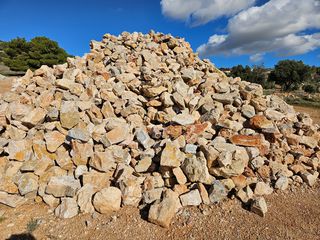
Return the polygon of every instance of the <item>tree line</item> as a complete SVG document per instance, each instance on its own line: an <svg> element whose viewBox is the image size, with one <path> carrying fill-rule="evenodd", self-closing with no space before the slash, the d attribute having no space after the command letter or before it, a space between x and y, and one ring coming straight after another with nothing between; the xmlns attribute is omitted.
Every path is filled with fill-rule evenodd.
<svg viewBox="0 0 320 240"><path fill-rule="evenodd" d="M46 37L36 37L27 42L25 38L20 38L18 37L7 42L3 41L0 41L0 62L9 67L13 71L25 71L29 69L33 70L41 67L41 65L45 65L52 66L58 64L64 63L70 55L63 49L59 47L58 43Z"/></svg>
<svg viewBox="0 0 320 240"><path fill-rule="evenodd" d="M265 88L269 89L274 88L276 84L280 86L283 91L289 91L296 90L301 88L305 91L311 93L318 92L320 89L320 67L306 65L302 61L288 60L282 60L275 65L273 69L269 69L262 66L253 66L253 67L238 65L231 68L227 73L230 76L235 77L239 77L243 80L247 81L261 84Z"/></svg>

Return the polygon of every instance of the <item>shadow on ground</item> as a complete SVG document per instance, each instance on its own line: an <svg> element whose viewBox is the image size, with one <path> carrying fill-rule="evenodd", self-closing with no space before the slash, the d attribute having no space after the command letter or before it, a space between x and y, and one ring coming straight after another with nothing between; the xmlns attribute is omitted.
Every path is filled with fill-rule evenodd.
<svg viewBox="0 0 320 240"><path fill-rule="evenodd" d="M24 233L20 234L16 234L12 235L8 238L5 240L36 240L36 238L30 233Z"/></svg>

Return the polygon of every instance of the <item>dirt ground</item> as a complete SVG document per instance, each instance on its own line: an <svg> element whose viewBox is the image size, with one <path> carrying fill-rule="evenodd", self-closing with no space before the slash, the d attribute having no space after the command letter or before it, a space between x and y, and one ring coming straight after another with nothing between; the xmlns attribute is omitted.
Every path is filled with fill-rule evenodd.
<svg viewBox="0 0 320 240"><path fill-rule="evenodd" d="M29 230L35 229L29 239L106 239L110 240L121 239L308 239L312 240L320 239L320 191L319 184L311 189L305 186L288 190L284 192L277 192L265 197L269 208L267 215L263 218L244 209L237 200L227 200L217 205L203 208L199 207L183 208L176 217L168 230L150 223L142 218L146 217L144 212L132 207L125 207L118 212L107 215L93 214L79 215L71 219L57 219L49 208L43 204L32 204L13 209L0 205L0 211L3 215L0 225L0 239L27 239L25 233Z"/></svg>
<svg viewBox="0 0 320 240"><path fill-rule="evenodd" d="M133 207L122 208L119 212L102 215L96 213L92 215L86 214L81 214L71 219L59 219L55 217L52 211L43 203L38 204L30 203L15 209L0 205L0 240L5 239L15 240L70 239L106 239L110 240L121 239L308 239L313 240L320 239L320 183L312 188L306 187L293 188L283 192L276 192L266 197L268 212L264 219L244 209L238 200L227 200L217 205L201 207L184 208L177 215L169 229L162 228L146 221L146 212ZM304 107L295 107L296 111L309 113L316 123L320 123L320 110ZM0 93L10 90L10 81L0 81Z"/></svg>

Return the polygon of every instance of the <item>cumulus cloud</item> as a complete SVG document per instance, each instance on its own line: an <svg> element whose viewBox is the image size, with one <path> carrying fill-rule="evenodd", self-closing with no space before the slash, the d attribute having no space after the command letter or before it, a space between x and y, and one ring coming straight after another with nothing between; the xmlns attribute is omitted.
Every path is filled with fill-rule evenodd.
<svg viewBox="0 0 320 240"><path fill-rule="evenodd" d="M202 57L219 54L228 55L250 54L253 61L260 60L264 53L271 52L281 56L289 56L307 53L320 47L320 32L315 31L320 28L320 0L271 0L261 6L252 7L239 13L230 19L227 27L228 31L228 35L214 35L210 37L207 43L200 46L197 50ZM311 33L304 33L308 30L312 30Z"/></svg>
<svg viewBox="0 0 320 240"><path fill-rule="evenodd" d="M186 21L194 26L204 24L208 22L223 16L231 16L241 11L241 10L246 9L254 4L256 0L161 0L162 13L166 16L174 19Z"/></svg>

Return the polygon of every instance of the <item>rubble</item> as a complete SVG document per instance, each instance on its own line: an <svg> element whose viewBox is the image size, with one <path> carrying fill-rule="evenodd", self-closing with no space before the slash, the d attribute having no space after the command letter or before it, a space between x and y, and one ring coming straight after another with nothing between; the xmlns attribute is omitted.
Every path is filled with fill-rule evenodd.
<svg viewBox="0 0 320 240"><path fill-rule="evenodd" d="M226 198L235 196L245 204L251 205L251 210L261 216L265 216L268 207L262 196L272 193L274 189L287 190L291 185L304 182L311 187L317 183L320 168L319 125L313 125L309 116L296 113L292 107L276 96L265 96L260 85L228 77L207 60L200 60L185 40L160 33L151 32L147 34L125 32L118 36L104 35L101 42L91 41L91 52L82 57L68 58L67 63L50 68L45 65L33 72L29 69L24 77L18 79L10 93L4 93L0 99L0 182L0 203L14 208L30 200L41 199L53 209L58 217L71 218L81 212L88 213L118 211L121 206L130 205L149 209L148 220L163 227L168 227L181 206L196 206L221 202Z"/></svg>

